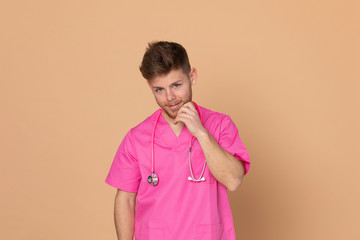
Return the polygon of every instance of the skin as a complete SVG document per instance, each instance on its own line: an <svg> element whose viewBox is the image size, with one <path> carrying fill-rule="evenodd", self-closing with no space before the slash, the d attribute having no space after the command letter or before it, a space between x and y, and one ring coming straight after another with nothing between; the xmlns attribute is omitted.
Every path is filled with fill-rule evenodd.
<svg viewBox="0 0 360 240"><path fill-rule="evenodd" d="M117 237L120 240L132 240L134 237L134 229L135 209L136 197L136 193L132 193L128 192L118 189L115 197L114 206L114 218Z"/></svg>
<svg viewBox="0 0 360 240"><path fill-rule="evenodd" d="M154 96L157 103L163 110L162 115L166 120L176 135L177 137L185 125L189 131L199 142L202 149L209 169L213 176L230 191L235 191L240 185L244 176L244 168L242 162L237 159L232 155L223 149L202 125L200 118L192 101L192 87L197 83L197 72L195 68L192 68L190 73L186 74L180 69L170 71L168 74L158 76L148 81L148 84ZM118 190L115 199L115 223L117 234L119 240L132 240L134 237L134 221L136 194Z"/></svg>

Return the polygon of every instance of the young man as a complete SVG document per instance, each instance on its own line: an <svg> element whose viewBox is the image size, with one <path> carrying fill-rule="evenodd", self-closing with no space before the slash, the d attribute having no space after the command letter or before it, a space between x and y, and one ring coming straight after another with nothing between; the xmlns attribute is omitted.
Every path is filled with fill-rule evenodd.
<svg viewBox="0 0 360 240"><path fill-rule="evenodd" d="M155 42L149 44L142 61L140 69L150 88L160 109L128 132L117 151L106 180L108 184L118 189L115 199L115 222L118 239L125 240L131 240L135 236L136 240L154 239L159 240L235 240L233 221L228 199L227 190L235 191L241 183L250 166L250 160L246 149L239 137L237 128L229 116L209 110L192 102L192 86L197 82L197 72L196 68L191 68L186 51L181 45L171 42Z"/></svg>

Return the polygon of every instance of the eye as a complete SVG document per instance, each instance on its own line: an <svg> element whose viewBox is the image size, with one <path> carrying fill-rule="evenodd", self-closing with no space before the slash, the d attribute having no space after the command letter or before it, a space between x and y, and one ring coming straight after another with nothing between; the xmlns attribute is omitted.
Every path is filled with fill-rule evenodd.
<svg viewBox="0 0 360 240"><path fill-rule="evenodd" d="M181 86L181 84L177 83L178 84L174 84L175 89L176 88Z"/></svg>
<svg viewBox="0 0 360 240"><path fill-rule="evenodd" d="M164 89L161 88L158 88L154 91L156 92L160 92Z"/></svg>

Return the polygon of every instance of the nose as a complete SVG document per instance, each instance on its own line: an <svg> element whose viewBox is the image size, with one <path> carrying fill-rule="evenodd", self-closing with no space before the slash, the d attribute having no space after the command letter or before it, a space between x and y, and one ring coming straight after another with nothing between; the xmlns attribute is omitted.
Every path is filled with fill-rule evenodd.
<svg viewBox="0 0 360 240"><path fill-rule="evenodd" d="M166 95L167 101L171 101L175 99L175 95L172 90L168 90L170 91L166 91Z"/></svg>

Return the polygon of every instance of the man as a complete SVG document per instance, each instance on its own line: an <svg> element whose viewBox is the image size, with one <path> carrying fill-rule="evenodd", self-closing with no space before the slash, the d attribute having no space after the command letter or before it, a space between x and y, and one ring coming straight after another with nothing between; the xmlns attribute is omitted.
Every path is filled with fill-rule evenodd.
<svg viewBox="0 0 360 240"><path fill-rule="evenodd" d="M193 240L197 239L208 240L235 240L233 221L228 199L227 190L234 191L238 188L250 166L250 160L247 151L239 137L237 128L229 116L209 110L192 102L192 87L197 81L197 69L191 68L186 51L180 44L162 41L150 43L144 55L140 68L141 73L146 80L160 109L128 132L118 149L106 180L108 184L118 189L115 198L115 222L118 239L125 240L131 240L135 236L136 240L154 239L159 240Z"/></svg>

